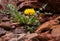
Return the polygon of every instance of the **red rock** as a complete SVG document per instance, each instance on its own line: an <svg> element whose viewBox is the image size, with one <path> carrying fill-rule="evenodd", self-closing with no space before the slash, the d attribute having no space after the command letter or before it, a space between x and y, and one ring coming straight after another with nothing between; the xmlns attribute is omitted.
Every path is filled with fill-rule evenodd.
<svg viewBox="0 0 60 41"><path fill-rule="evenodd" d="M60 25L54 25L56 26L52 26L54 27L51 33L52 33L52 35L60 36Z"/></svg>

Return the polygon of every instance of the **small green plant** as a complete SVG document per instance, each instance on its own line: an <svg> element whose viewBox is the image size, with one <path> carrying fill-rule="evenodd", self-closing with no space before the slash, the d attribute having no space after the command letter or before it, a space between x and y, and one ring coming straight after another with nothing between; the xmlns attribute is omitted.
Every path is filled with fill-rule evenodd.
<svg viewBox="0 0 60 41"><path fill-rule="evenodd" d="M32 8L28 8L26 9L22 12L18 11L18 8L17 8L11 4L8 4L7 6L8 10L0 10L0 12L7 14L11 14L14 18L13 17L13 21L19 22L19 23L24 25L26 27L27 26L32 26L30 27L34 26L32 27L40 25L39 18L37 18L38 13L40 13L38 9L38 11L36 11ZM40 8L40 10L45 9L45 8L47 4L45 5L41 7L43 8ZM33 28L30 28L28 27L28 30L32 32L33 30Z"/></svg>
<svg viewBox="0 0 60 41"><path fill-rule="evenodd" d="M12 4L9 4L7 6L9 8L9 11L11 15L13 15L20 23L23 23L23 24L30 24L30 25L33 25L36 24L37 25L37 21L39 23L39 20L35 17L36 15L25 15L23 10L23 13L21 12L19 14L18 9L13 6ZM30 11L32 14L34 11L32 10L33 12ZM30 12L28 11L25 13ZM30 9L31 10L31 9Z"/></svg>

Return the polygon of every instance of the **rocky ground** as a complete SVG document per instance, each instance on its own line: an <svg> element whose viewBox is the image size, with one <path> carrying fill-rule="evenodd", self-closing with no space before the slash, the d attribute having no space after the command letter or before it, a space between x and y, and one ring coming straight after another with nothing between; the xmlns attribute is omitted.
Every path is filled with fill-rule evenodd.
<svg viewBox="0 0 60 41"><path fill-rule="evenodd" d="M12 22L12 18L10 14L4 14L0 12L0 41L60 41L60 14L57 13L54 13L51 15L48 16L48 15L42 17L42 19L40 21L41 22L41 25L39 25L33 33L31 33L25 29L24 29L24 27L20 25L19 23L14 23ZM28 5L28 7L32 8L29 5L31 4L28 4L29 3L23 0L20 0L17 2L18 4L17 4L19 9L21 7L22 10L24 8L24 6L27 6ZM0 6L0 10L2 7L3 9L8 9L4 7L4 1L6 5L7 3L11 3L14 4L15 6L16 4L14 4L15 1L14 0L12 1L11 0L7 2L7 1L5 1L3 0L3 3L1 1L0 4L3 6ZM37 6L33 6L33 7L40 7L42 5L43 1L41 1L42 2L40 6L39 3L37 3L38 5ZM23 2L24 5L20 4L20 2ZM33 3L38 1L32 1ZM52 5L49 3L50 5L49 6ZM17 0L16 0L17 1ZM14 1L14 2L13 1ZM22 6L21 6L22 5ZM32 5L31 6L32 6ZM55 6L55 5L54 5ZM54 9L55 10L55 9ZM59 9L60 10L60 9Z"/></svg>
<svg viewBox="0 0 60 41"><path fill-rule="evenodd" d="M60 41L60 14L54 14L54 15L47 18L47 17L41 19L41 20L39 21L43 23L38 27L37 28L35 32L34 33L30 33L30 32L25 30L23 27L24 26L19 26L19 23L15 23L11 22L11 20L9 19L12 19L8 17L10 16L6 15L0 13L0 20L1 18L0 23L0 41ZM45 21L43 21L44 19ZM45 19L46 18L48 19ZM47 20L48 21L46 21L46 20Z"/></svg>

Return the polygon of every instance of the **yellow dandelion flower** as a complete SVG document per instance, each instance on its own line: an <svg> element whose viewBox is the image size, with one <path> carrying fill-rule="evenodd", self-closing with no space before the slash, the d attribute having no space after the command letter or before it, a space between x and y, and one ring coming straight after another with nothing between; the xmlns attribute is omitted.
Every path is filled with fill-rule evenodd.
<svg viewBox="0 0 60 41"><path fill-rule="evenodd" d="M24 14L28 15L32 15L35 14L35 10L33 9L25 9Z"/></svg>

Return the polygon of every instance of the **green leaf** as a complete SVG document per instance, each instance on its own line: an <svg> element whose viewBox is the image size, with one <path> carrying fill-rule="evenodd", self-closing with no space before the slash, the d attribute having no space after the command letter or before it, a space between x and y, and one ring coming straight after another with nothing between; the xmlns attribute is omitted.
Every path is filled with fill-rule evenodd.
<svg viewBox="0 0 60 41"><path fill-rule="evenodd" d="M29 24L34 24L35 20L34 16L31 16L29 20Z"/></svg>
<svg viewBox="0 0 60 41"><path fill-rule="evenodd" d="M23 20L24 24L27 24L28 22L28 18L25 17L27 16L23 16Z"/></svg>
<svg viewBox="0 0 60 41"><path fill-rule="evenodd" d="M31 33L34 32L33 28L29 27L31 28L26 29L29 30Z"/></svg>
<svg viewBox="0 0 60 41"><path fill-rule="evenodd" d="M9 10L4 10L0 9L0 13L1 12L5 14L10 14Z"/></svg>
<svg viewBox="0 0 60 41"><path fill-rule="evenodd" d="M15 19L16 17L20 22L22 20L22 16L19 14L18 9L13 6L12 4L8 4L7 6L10 10L10 12L14 17L15 15Z"/></svg>

